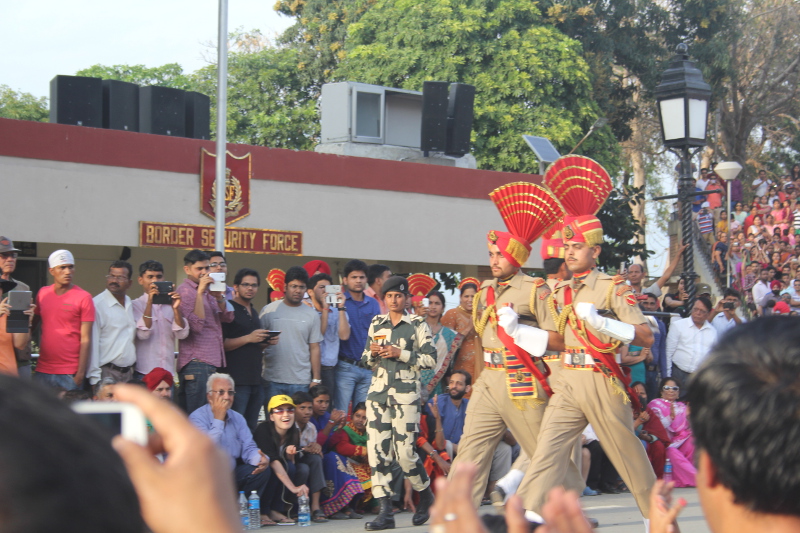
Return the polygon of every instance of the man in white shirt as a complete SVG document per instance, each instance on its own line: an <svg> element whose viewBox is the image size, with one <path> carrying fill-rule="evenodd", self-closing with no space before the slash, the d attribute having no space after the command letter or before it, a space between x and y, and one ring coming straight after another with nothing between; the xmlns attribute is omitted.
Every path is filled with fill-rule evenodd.
<svg viewBox="0 0 800 533"><path fill-rule="evenodd" d="M762 269L759 275L759 279L752 288L752 292L753 300L757 307L757 312L759 316L763 316L763 309L760 303L767 294L771 292L771 289L769 283L769 271L766 269Z"/></svg>
<svg viewBox="0 0 800 533"><path fill-rule="evenodd" d="M710 300L704 296L700 296L695 301L690 317L673 321L670 326L666 344L667 366L668 376L680 381L682 388L682 392L686 390L685 384L698 367L707 356L712 346L717 341L717 331L708 321L712 306Z"/></svg>
<svg viewBox="0 0 800 533"><path fill-rule="evenodd" d="M729 288L725 290L723 299L718 302L711 314L711 324L717 332L718 337L720 337L731 328L747 321L739 313L741 303L740 294L734 290Z"/></svg>
<svg viewBox="0 0 800 533"><path fill-rule="evenodd" d="M123 261L116 261L111 264L107 276L107 289L93 298L95 309L95 322L92 332L91 355L87 376L93 386L104 378L112 378L120 383L132 380L136 356L134 342L136 328L131 301L126 292L131 285L133 269L130 263Z"/></svg>
<svg viewBox="0 0 800 533"><path fill-rule="evenodd" d="M773 183L767 177L766 170L760 170L757 178L753 181L752 186L755 196L760 197L765 195L768 191L769 187Z"/></svg>

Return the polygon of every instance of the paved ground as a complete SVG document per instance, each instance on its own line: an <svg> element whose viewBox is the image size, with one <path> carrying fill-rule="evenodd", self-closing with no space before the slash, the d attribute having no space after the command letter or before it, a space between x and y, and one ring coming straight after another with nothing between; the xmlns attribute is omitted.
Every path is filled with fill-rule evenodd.
<svg viewBox="0 0 800 533"><path fill-rule="evenodd" d="M631 533L640 533L644 531L643 521L632 497L628 493L618 495L604 495L582 498L581 502L588 516L595 518L601 523L598 532ZM683 497L689 502L678 520L682 533L708 533L709 530L703 519L696 491L692 489L675 489L676 497ZM364 530L363 523L375 516L369 514L362 520L333 521L323 524L311 524L308 529L309 533L350 533ZM412 527L410 512L396 515L397 529L413 532L424 532L428 530L428 526ZM480 509L481 514L494 512L491 506L485 506ZM265 528L272 533L290 528L284 527Z"/></svg>

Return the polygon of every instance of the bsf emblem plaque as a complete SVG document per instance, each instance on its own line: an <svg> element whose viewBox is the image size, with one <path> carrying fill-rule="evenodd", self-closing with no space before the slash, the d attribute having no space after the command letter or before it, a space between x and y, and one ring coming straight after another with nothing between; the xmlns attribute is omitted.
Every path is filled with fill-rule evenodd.
<svg viewBox="0 0 800 533"><path fill-rule="evenodd" d="M226 152L225 208L225 226L250 215L250 181L252 170L252 154L249 153L241 157L234 156L231 152ZM201 158L200 211L211 219L215 219L216 192L216 155L201 148Z"/></svg>

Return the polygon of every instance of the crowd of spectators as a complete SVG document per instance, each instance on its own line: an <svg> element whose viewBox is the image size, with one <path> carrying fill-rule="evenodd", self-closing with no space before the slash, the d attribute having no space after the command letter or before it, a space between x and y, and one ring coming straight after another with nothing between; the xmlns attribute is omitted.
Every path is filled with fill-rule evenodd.
<svg viewBox="0 0 800 533"><path fill-rule="evenodd" d="M729 286L743 294L747 312L751 316L767 316L775 312L779 314L793 314L800 310L800 299L796 298L795 280L799 278L800 252L800 206L797 201L800 190L800 174L796 164L789 173L772 176L762 169L750 187L750 194L744 196L739 179L733 181L730 201L731 213L724 210L728 200L723 196L721 205L717 194L694 197L693 206L700 235L708 244L709 259L718 283L723 287ZM695 186L698 192L716 189L725 189L725 185L713 171L703 168Z"/></svg>
<svg viewBox="0 0 800 533"><path fill-rule="evenodd" d="M361 362L371 320L382 311L381 286L393 274L388 266L352 260L343 267L341 289L328 290L334 281L327 263L316 261L287 269L281 293L259 311L252 303L261 288L261 273L244 266L221 285L210 274L229 274L224 254L190 250L184 257L185 280L176 284L165 282L164 265L151 259L136 267L122 260L109 263L103 291L94 296L72 283L76 263L69 250L57 250L47 260L53 284L39 290L25 315L29 332L5 334L9 306L5 299L0 306L0 372L23 377L30 366L31 330L42 335L32 379L58 392L63 401L115 401L115 387L122 383L140 384L156 396L174 403L184 410L193 424L226 452L237 489L261 496L262 525L295 523L298 495L309 496L313 522L361 518L372 506L370 467L367 461L365 402L372 374ZM460 307L445 315L445 295L433 290L426 308L419 302L409 311L425 316L434 336L438 365L424 377L426 405L416 446L431 477L447 475L462 431L467 399L475 374L478 349L470 314L477 280L462 285ZM0 237L2 293L29 288L12 278L19 251L8 238ZM395 463L394 509L415 509L413 489ZM513 438L510 434L499 444L492 481L501 478L511 466ZM130 291L137 282L139 295Z"/></svg>
<svg viewBox="0 0 800 533"><path fill-rule="evenodd" d="M0 373L31 379L56 390L65 401L113 401L116 383L138 383L160 398L178 404L190 417L191 422L227 453L237 490L256 491L261 498L262 525L294 524L299 496L309 496L313 521L358 519L371 508L371 481L367 453L365 401L372 374L361 362L370 321L386 310L380 296L383 284L392 274L388 266L352 260L343 267L341 290L327 291L335 280L326 262L314 261L286 270L283 294L258 311L252 303L262 284L258 271L243 267L221 288L209 274L229 271L225 255L193 250L184 255L184 282L164 288L164 266L150 259L136 268L125 260L109 263L105 290L93 296L72 283L76 264L69 250L57 250L47 260L53 284L42 288L24 314L30 325L29 333L6 333L5 323L11 312L5 300L0 304ZM682 248L659 279L647 283L643 265L628 266L625 277L642 309L647 313L656 340L650 348L623 346L619 358L629 370L642 407L632 413L633 423L658 477L662 478L668 460L678 486L694 486L693 443L685 397L686 385L723 334L755 315L794 314L800 310L800 282L798 270L800 218L796 191L800 185L788 178L775 185L763 174L752 186L757 198L748 212L740 200L729 218L715 194L702 199L696 212L701 233L709 237L711 260L722 282L730 259L732 284L715 303L708 284L699 284L694 306L687 310L684 277L670 290L667 285L683 254ZM429 478L446 477L458 449L472 386L480 372L481 346L470 317L478 280L468 280L459 287L459 306L445 313L445 294L431 290L427 308L417 302L412 312L425 316L434 337L439 365L423 378L424 403L416 447ZM584 433L583 472L588 494L627 491L589 426ZM487 502L494 483L507 474L520 448L509 431L496 448L486 493ZM0 236L0 298L14 288L28 289L12 277L18 252L9 239ZM414 509L414 493L395 463L394 509ZM31 365L31 331L40 333L39 356ZM709 172L697 188L717 189L719 179ZM142 294L128 296L135 278Z"/></svg>

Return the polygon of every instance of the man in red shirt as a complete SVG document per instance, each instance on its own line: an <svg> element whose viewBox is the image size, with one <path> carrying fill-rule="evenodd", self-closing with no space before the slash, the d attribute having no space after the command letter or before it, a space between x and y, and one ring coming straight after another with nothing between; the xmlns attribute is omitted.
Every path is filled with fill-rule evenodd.
<svg viewBox="0 0 800 533"><path fill-rule="evenodd" d="M81 388L86 374L89 358L93 321L95 317L95 308L90 293L71 283L75 268L73 255L68 250L58 250L49 255L49 271L54 279L54 284L42 288L37 294L34 327L41 322L41 333L40 354L33 380L53 387L62 387L68 390Z"/></svg>

